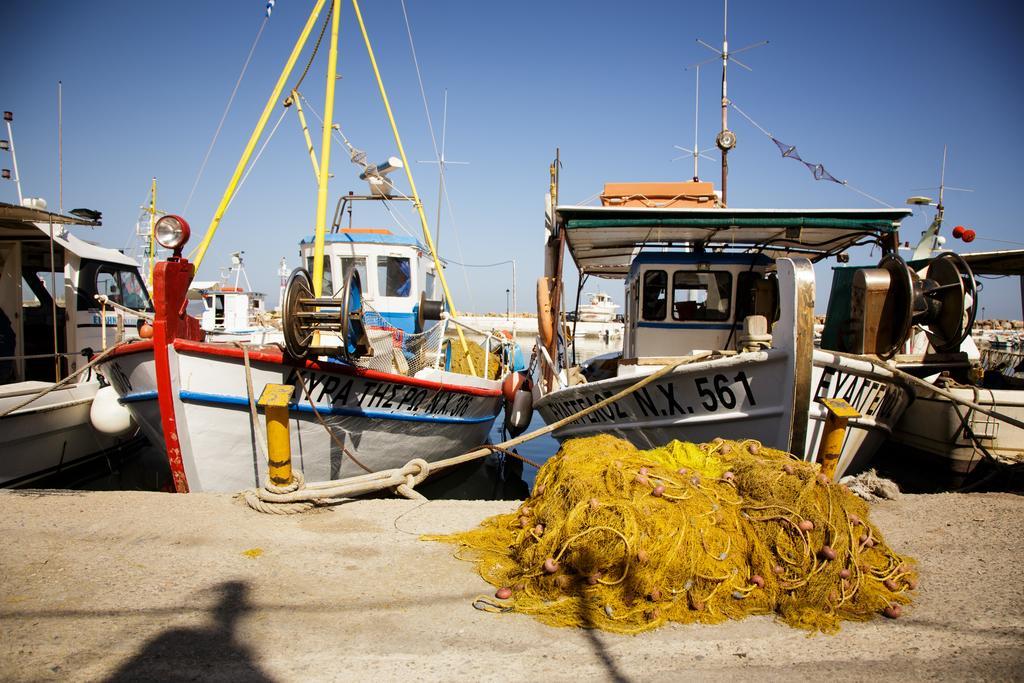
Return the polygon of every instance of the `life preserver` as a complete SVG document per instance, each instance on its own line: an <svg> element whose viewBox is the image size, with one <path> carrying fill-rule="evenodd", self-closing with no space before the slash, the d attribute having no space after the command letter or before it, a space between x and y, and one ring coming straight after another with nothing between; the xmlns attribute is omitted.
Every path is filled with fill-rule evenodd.
<svg viewBox="0 0 1024 683"><path fill-rule="evenodd" d="M554 341L555 326L554 321L554 315L551 305L551 278L545 277L538 278L537 287L538 331L543 346L550 348Z"/></svg>

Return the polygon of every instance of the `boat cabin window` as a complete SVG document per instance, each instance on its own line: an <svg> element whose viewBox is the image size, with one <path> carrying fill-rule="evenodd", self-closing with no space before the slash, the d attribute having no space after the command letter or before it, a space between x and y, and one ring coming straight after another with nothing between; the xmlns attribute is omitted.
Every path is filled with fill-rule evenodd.
<svg viewBox="0 0 1024 683"><path fill-rule="evenodd" d="M731 306L732 276L730 272L712 271L676 271L673 275L673 294L672 319L678 321L725 321L729 319Z"/></svg>
<svg viewBox="0 0 1024 683"><path fill-rule="evenodd" d="M137 310L152 310L148 291L137 269L124 265L87 260L83 260L79 276L78 299L78 310L83 311L100 308L100 304L93 298L97 294L107 295L113 301Z"/></svg>
<svg viewBox="0 0 1024 683"><path fill-rule="evenodd" d="M435 274L431 271L427 271L425 279L425 286L424 290L428 298L435 298Z"/></svg>
<svg viewBox="0 0 1024 683"><path fill-rule="evenodd" d="M354 267L358 274L361 286L365 290L368 285L366 259L365 257L353 257L343 256L340 258L342 275L342 287L347 280L350 272Z"/></svg>
<svg viewBox="0 0 1024 683"><path fill-rule="evenodd" d="M662 270L652 270L644 273L643 282L643 304L642 317L647 320L664 320L666 313L667 283L667 273Z"/></svg>
<svg viewBox="0 0 1024 683"><path fill-rule="evenodd" d="M404 297L409 295L411 290L411 278L410 259L406 257L380 256L377 259L378 285L378 291L382 296L395 297Z"/></svg>
<svg viewBox="0 0 1024 683"><path fill-rule="evenodd" d="M96 293L105 295L115 302L136 310L145 310L148 305L148 295L138 273L133 270L120 268L110 265L103 265L96 271L95 284ZM95 307L95 303L91 307Z"/></svg>

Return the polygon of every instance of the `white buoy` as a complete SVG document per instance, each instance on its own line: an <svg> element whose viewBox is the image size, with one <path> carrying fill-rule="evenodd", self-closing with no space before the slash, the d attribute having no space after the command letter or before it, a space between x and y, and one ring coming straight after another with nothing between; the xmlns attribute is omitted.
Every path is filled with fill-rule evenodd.
<svg viewBox="0 0 1024 683"><path fill-rule="evenodd" d="M116 436L124 434L135 427L130 411L118 401L118 394L112 386L107 386L99 389L93 400L90 410L90 422L96 430L107 435Z"/></svg>

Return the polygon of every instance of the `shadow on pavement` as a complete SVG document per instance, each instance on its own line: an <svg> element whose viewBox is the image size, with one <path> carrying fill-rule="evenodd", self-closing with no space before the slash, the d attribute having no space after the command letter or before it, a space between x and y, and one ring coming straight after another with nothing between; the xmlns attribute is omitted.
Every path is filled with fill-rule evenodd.
<svg viewBox="0 0 1024 683"><path fill-rule="evenodd" d="M235 633L238 622L251 608L247 599L248 587L243 581L230 581L218 585L215 589L221 596L211 611L212 624L207 627L177 628L163 632L151 640L131 659L109 678L110 683L149 680L170 681L219 680L272 681L257 665L250 649L238 641Z"/></svg>

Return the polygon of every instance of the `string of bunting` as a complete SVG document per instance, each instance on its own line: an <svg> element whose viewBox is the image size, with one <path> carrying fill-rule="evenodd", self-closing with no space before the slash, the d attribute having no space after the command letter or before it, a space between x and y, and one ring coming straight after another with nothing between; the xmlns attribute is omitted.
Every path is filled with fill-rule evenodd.
<svg viewBox="0 0 1024 683"><path fill-rule="evenodd" d="M755 121L733 102L729 102L731 106L752 125L768 137L779 150L784 158L791 158L803 164L812 174L815 180L826 180L844 186L881 205L892 208L891 205L851 185L845 180L838 179L825 169L824 164L808 162L800 156L796 146L783 142L774 136Z"/></svg>

